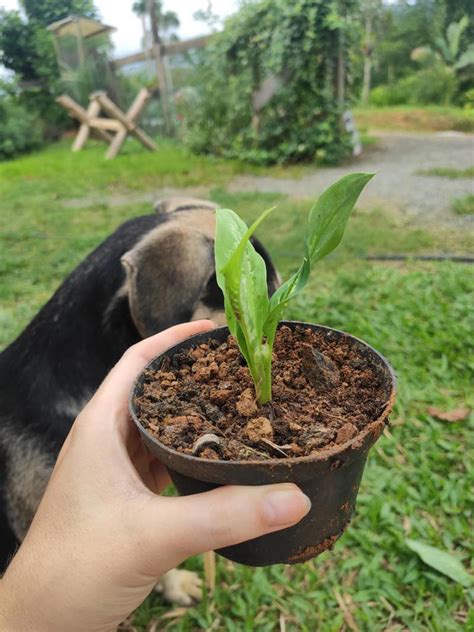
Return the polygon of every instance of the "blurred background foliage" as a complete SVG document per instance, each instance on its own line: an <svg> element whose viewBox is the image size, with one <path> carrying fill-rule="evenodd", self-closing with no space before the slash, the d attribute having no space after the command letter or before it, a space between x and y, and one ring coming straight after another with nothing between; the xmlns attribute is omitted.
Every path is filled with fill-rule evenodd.
<svg viewBox="0 0 474 632"><path fill-rule="evenodd" d="M240 11L230 18L206 49L169 58L176 134L195 151L239 158L259 164L297 162L338 163L351 151L350 139L341 122L341 112L350 107L428 106L435 105L474 109L474 3L470 0L400 0L388 3L383 0L296 0L290 3L283 0L242 0ZM56 138L74 124L53 99L64 91L85 106L91 91L106 88L124 109L128 107L140 86L157 87L153 62L138 64L113 72L108 61L114 56L107 37L94 45L94 52L77 72L60 74L51 33L46 28L50 23L71 15L100 18L92 0L22 0L21 11L0 11L0 63L11 72L11 78L0 94L3 110L10 113L2 122L0 144L10 147L8 157L38 146L26 136L33 119L44 143ZM166 10L161 0L155 2L161 41L177 39L179 20L175 12ZM145 129L154 134L165 133L160 102L157 90L143 118ZM267 81L274 96L259 110L255 105L255 97ZM132 7L144 22L144 39L136 48L149 46L145 25L146 9L144 0L137 0ZM195 16L215 27L215 17L209 9Z"/></svg>

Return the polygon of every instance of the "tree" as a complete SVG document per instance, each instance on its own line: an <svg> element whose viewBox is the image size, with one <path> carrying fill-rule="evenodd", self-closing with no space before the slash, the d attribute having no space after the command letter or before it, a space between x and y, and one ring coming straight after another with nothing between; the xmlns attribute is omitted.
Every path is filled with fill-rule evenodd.
<svg viewBox="0 0 474 632"><path fill-rule="evenodd" d="M218 14L215 13L213 7L212 0L208 0L208 3L206 9L201 9L197 11L193 14L194 19L198 21L204 22L213 32L217 31L219 26L221 22L221 19Z"/></svg>
<svg viewBox="0 0 474 632"><path fill-rule="evenodd" d="M338 162L351 151L350 138L342 125L341 78L351 74L340 70L349 65L346 50L352 36L353 3L345 1L323 2L319 0L261 0L257 2L244 2L240 10L225 22L224 31L215 35L203 54L204 60L199 88L200 98L190 121L190 144L195 151L240 158L256 163L316 161L322 163Z"/></svg>
<svg viewBox="0 0 474 632"><path fill-rule="evenodd" d="M52 38L45 28L48 24L73 14L89 17L96 17L97 13L92 0L20 0L27 19L23 18L18 11L0 11L0 63L12 70L24 81L37 81L45 78L49 74L58 76L59 72L55 60Z"/></svg>
<svg viewBox="0 0 474 632"><path fill-rule="evenodd" d="M93 0L21 0L21 4L29 20L33 20L42 26L46 26L71 15L76 15L94 18L98 16L96 8L94 7Z"/></svg>
<svg viewBox="0 0 474 632"><path fill-rule="evenodd" d="M18 11L6 11L0 9L0 63L9 69L14 71L24 80L33 80L37 79L37 73L36 68L40 60L39 59L35 43L35 35L37 27L34 23L25 22Z"/></svg>
<svg viewBox="0 0 474 632"><path fill-rule="evenodd" d="M177 14L173 11L163 11L163 4L162 0L151 0L153 4L156 18L159 35L163 37L180 27L180 22ZM132 6L134 13L143 19L149 14L149 10L150 0L140 0L136 0Z"/></svg>
<svg viewBox="0 0 474 632"><path fill-rule="evenodd" d="M361 8L364 25L364 36L362 46L364 61L363 71L362 104L367 105L372 82L372 69L375 44L375 37L374 32L376 24L380 19L383 9L382 0L362 0Z"/></svg>
<svg viewBox="0 0 474 632"><path fill-rule="evenodd" d="M372 39L373 43L373 49L371 75L372 84L377 85L384 83L392 84L399 79L416 71L417 66L410 56L414 48L432 43L443 32L446 13L444 0L418 0L414 3L407 0L400 0L395 4L383 4L375 14L373 21L374 26ZM373 0L363 0L370 5ZM365 13L361 11L362 23Z"/></svg>
<svg viewBox="0 0 474 632"><path fill-rule="evenodd" d="M53 102L60 85L60 75L55 55L52 36L46 28L48 24L72 14L95 17L97 13L91 0L21 0L25 16L16 11L0 11L0 64L13 71L23 88L20 99L26 106L37 112L47 121L56 126L68 120L62 109Z"/></svg>
<svg viewBox="0 0 474 632"><path fill-rule="evenodd" d="M463 40L465 43L474 41L474 3L470 0L448 0L446 3L446 15L445 24L449 24L453 22L459 22L465 15L469 20L469 24L463 34Z"/></svg>

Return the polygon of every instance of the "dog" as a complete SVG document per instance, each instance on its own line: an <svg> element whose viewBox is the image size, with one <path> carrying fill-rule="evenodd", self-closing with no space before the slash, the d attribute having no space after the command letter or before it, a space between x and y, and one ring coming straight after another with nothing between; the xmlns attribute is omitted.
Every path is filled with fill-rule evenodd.
<svg viewBox="0 0 474 632"><path fill-rule="evenodd" d="M217 284L213 251L216 204L195 199L173 198L156 203L154 214L134 218L123 224L91 253L68 277L17 339L0 354L0 576L26 533L41 499L57 456L74 420L111 369L128 347L142 339L179 323L206 318L225 325L223 295ZM165 598L181 605L190 605L198 590L195 575L186 571L172 570L162 578L161 586ZM266 263L269 293L273 293L279 284L278 274L268 254L259 241L252 239L254 246Z"/></svg>

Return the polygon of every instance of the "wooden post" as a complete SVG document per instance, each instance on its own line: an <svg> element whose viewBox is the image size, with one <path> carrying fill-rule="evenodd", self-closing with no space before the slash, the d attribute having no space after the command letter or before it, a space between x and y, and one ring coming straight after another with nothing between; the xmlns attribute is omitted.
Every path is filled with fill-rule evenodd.
<svg viewBox="0 0 474 632"><path fill-rule="evenodd" d="M95 102L91 102L88 107L87 112L86 110L87 122L82 122L80 128L72 147L72 151L76 152L81 150L89 137L91 128L89 123L89 119L98 115L100 111L100 106Z"/></svg>
<svg viewBox="0 0 474 632"><path fill-rule="evenodd" d="M73 145L73 151L78 151L82 148L90 134L91 129L95 130L100 137L111 144L105 157L110 160L116 156L129 133L135 136L144 146L152 151L156 150L156 146L152 139L138 126L137 120L151 95L147 88L141 88L129 110L125 113L102 91L94 93L90 96L90 103L87 111L78 104L71 98L66 95L59 96L56 101L69 111L70 115L77 119L81 122L81 126ZM111 118L104 118L99 115L102 108ZM109 135L108 131L115 132L114 136Z"/></svg>
<svg viewBox="0 0 474 632"><path fill-rule="evenodd" d="M150 137L138 127L136 123L123 113L107 96L104 92L98 92L91 94L91 98L98 102L101 107L110 117L120 121L129 133L136 137L143 145L152 151L156 150L156 145ZM141 91L138 96L136 102L140 98L140 108L144 106L141 103L145 99L146 104L145 94Z"/></svg>
<svg viewBox="0 0 474 632"><path fill-rule="evenodd" d="M129 109L126 114L126 118L132 121L137 119L148 101L151 95L148 89L142 88ZM122 145L125 140L128 133L128 131L125 127L117 133L112 142L106 155L106 159L114 159L119 152Z"/></svg>
<svg viewBox="0 0 474 632"><path fill-rule="evenodd" d="M216 585L216 555L214 551L211 551L204 553L204 573L206 584L208 590L211 595L214 593Z"/></svg>
<svg viewBox="0 0 474 632"><path fill-rule="evenodd" d="M80 26L80 22L76 19L75 18L76 28L76 36L78 48L78 52L80 65L81 67L84 66L85 62L85 53L81 30Z"/></svg>
<svg viewBox="0 0 474 632"><path fill-rule="evenodd" d="M156 12L156 6L154 0L147 0L147 6L150 17L153 46L154 54L156 62L156 67L160 93L160 98L162 106L165 128L168 135L173 135L174 131L174 125L169 100L169 92L165 66L164 64L162 46L159 30Z"/></svg>
<svg viewBox="0 0 474 632"><path fill-rule="evenodd" d="M56 102L69 111L70 115L81 122L81 128L78 132L81 133L82 125L89 127L89 116L88 112L67 95L62 95L56 98ZM105 131L97 129L97 133L101 139L109 143L112 141L112 137ZM73 151L77 151L81 147L74 149L73 145ZM85 132L81 135L84 136ZM84 141L87 140L87 136ZM76 145L75 141L74 145Z"/></svg>

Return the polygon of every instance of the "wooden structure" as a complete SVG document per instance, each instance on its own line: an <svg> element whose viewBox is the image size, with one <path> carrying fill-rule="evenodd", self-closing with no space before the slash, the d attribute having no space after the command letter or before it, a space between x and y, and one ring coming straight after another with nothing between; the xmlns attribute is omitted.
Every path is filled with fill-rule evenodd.
<svg viewBox="0 0 474 632"><path fill-rule="evenodd" d="M58 63L63 81L69 84L68 92L71 92L75 100L83 103L91 91L99 88L106 91L116 103L120 102L119 85L116 79L116 71L130 64L154 60L165 129L168 135L173 135L175 126L174 103L172 98L173 90L168 63L168 57L206 46L211 36L196 37L185 41L163 43L159 31L159 22L156 5L153 0L147 0L146 5L151 27L151 46L146 44L146 50L114 60L108 59L107 52L110 48L110 35L115 29L94 19L71 15L48 26L48 30L52 33ZM83 121L85 110L75 103L73 115ZM70 100L65 107L72 112ZM83 84L88 81L88 88Z"/></svg>
<svg viewBox="0 0 474 632"><path fill-rule="evenodd" d="M86 44L98 37L108 37L116 29L93 19L79 16L70 16L49 25L47 28L53 35L53 39L57 60L60 68L70 72L72 64L76 68L84 65L87 55ZM68 38L74 39L76 46L76 60L71 60L70 55L70 50L68 55L66 49L62 47L62 41Z"/></svg>
<svg viewBox="0 0 474 632"><path fill-rule="evenodd" d="M132 135L148 149L152 151L156 150L156 146L152 139L138 126L137 121L151 95L148 89L142 88L127 112L123 112L103 91L96 92L91 95L89 107L86 111L70 97L64 94L56 99L58 103L68 110L69 114L81 123L79 130L72 147L72 151L79 151L83 148L93 129L102 140L111 143L105 157L111 159L115 158L119 152L128 134ZM107 114L109 118L101 117L100 114L102 110Z"/></svg>
<svg viewBox="0 0 474 632"><path fill-rule="evenodd" d="M91 92L98 89L105 90L114 101L120 102L119 87L108 57L108 52L112 47L110 36L116 29L97 20L85 17L72 15L47 26L48 30L52 33L55 52L62 81L68 93L77 101L84 103Z"/></svg>
<svg viewBox="0 0 474 632"><path fill-rule="evenodd" d="M193 38L183 41L171 42L166 44L162 43L158 33L156 21L152 15L152 26L153 46L147 50L111 61L111 67L116 70L130 64L148 61L154 58L156 66L157 81L159 89L165 127L168 134L172 135L174 130L174 120L172 110L172 100L170 96L172 92L172 87L170 83L170 76L167 70L167 57L173 55L181 54L188 51L205 47L208 43L211 36L204 36Z"/></svg>

